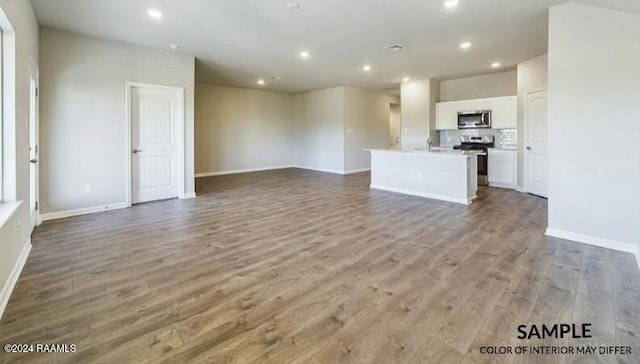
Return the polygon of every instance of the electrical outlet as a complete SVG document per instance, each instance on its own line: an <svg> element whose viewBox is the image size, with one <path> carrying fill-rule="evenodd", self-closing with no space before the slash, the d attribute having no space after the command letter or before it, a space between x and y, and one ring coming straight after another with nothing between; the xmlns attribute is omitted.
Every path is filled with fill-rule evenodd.
<svg viewBox="0 0 640 364"><path fill-rule="evenodd" d="M247 162L247 158L243 158L243 163L246 164Z"/></svg>
<svg viewBox="0 0 640 364"><path fill-rule="evenodd" d="M88 184L84 186L84 194L90 194L92 191L92 186L89 184Z"/></svg>
<svg viewBox="0 0 640 364"><path fill-rule="evenodd" d="M21 220L19 219L17 219L16 226L16 230L19 235L21 231Z"/></svg>

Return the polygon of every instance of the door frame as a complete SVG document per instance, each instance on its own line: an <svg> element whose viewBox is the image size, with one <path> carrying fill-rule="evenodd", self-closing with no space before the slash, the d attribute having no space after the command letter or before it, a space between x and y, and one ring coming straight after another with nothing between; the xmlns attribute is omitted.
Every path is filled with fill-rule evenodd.
<svg viewBox="0 0 640 364"><path fill-rule="evenodd" d="M185 91L184 87L171 86L128 81L126 83L126 98L125 153L126 200L127 208L132 206L132 137L132 97L134 88L144 88L168 91L173 91L178 93L178 106L180 110L177 114L179 115L178 126L179 124L177 139L179 143L178 148L178 199L185 199L185 139Z"/></svg>
<svg viewBox="0 0 640 364"><path fill-rule="evenodd" d="M527 178L527 171L530 163L528 163L527 158L527 150L526 150L528 130L529 123L527 109L527 96L530 94L543 91L547 91L547 108L548 106L548 86L543 86L545 87L540 87L528 89L524 92L523 101L523 142L522 146L523 164L523 171L522 188L523 192L527 193L531 193L527 187L530 186L530 178ZM547 125L547 146L549 141L548 139L549 125ZM549 157L549 153L547 148L547 167L548 165ZM548 124L548 117L547 122ZM547 182L548 185L548 179Z"/></svg>
<svg viewBox="0 0 640 364"><path fill-rule="evenodd" d="M389 105L389 114L391 114L391 110L393 106L397 106L398 108L398 116L397 137L397 143L395 143L395 147L400 150L401 142L402 129L401 118L401 112L400 114L401 103L399 102L390 102ZM391 134L391 124L389 119L390 132L389 130L389 138Z"/></svg>
<svg viewBox="0 0 640 364"><path fill-rule="evenodd" d="M39 74L39 67L30 54L29 57L29 79L33 78L36 90L35 101L35 118L34 127L36 151L36 157L38 161L35 165L36 174L35 179L35 197L36 201L35 220L35 224L34 228L38 226L42 223L42 217L40 213L41 207L39 202L40 198L39 192L40 178L40 172L39 168L40 160L40 154L41 150L39 140L39 124L40 120L39 115L39 101L40 97ZM31 229L31 200L28 207L29 211L29 223ZM29 109L31 106L31 89L29 92ZM31 132L31 119L29 119L29 133ZM31 175L29 180L31 184ZM29 135L29 140L31 136Z"/></svg>

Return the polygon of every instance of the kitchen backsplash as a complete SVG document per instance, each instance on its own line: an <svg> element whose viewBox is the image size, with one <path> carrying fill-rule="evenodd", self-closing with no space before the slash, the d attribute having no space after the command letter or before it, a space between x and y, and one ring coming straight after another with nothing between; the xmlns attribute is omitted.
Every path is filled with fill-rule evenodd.
<svg viewBox="0 0 640 364"><path fill-rule="evenodd" d="M438 131L440 145L444 147L450 147L460 144L460 136L465 135L477 136L492 135L495 137L495 141L496 147L517 147L518 137L517 129L467 129L465 130L444 130Z"/></svg>

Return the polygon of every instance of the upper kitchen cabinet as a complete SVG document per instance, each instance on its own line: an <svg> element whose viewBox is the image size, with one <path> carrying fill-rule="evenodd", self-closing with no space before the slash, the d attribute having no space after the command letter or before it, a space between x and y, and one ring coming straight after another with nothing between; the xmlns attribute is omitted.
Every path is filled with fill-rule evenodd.
<svg viewBox="0 0 640 364"><path fill-rule="evenodd" d="M436 104L436 130L452 130L457 129L457 118L459 109L459 105L457 101L451 102L442 102Z"/></svg>
<svg viewBox="0 0 640 364"><path fill-rule="evenodd" d="M491 110L491 127L494 129L513 129L517 128L517 106L516 96L500 97L477 99L442 102L436 104L436 130L454 130L458 129L458 112L464 111L485 110Z"/></svg>
<svg viewBox="0 0 640 364"><path fill-rule="evenodd" d="M492 129L517 129L517 96L508 96L504 97L493 98L489 100L489 108L492 112Z"/></svg>

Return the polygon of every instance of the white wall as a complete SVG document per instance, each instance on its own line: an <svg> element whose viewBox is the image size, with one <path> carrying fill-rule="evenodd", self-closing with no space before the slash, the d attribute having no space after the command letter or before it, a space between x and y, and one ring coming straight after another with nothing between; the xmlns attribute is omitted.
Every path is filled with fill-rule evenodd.
<svg viewBox="0 0 640 364"><path fill-rule="evenodd" d="M576 240L595 243L608 240L640 246L640 121L637 116L640 97L640 15L618 12L572 3L550 8L549 49L549 227L552 234L571 233Z"/></svg>
<svg viewBox="0 0 640 364"><path fill-rule="evenodd" d="M327 89L302 93L293 96L294 110L294 117L293 132L295 156L294 164L301 167L339 173L344 173L344 87L336 87Z"/></svg>
<svg viewBox="0 0 640 364"><path fill-rule="evenodd" d="M98 39L46 28L40 30L41 76L40 125L41 139L41 204L43 214L126 202L125 158L130 158L125 139L126 104L125 83L129 81L183 87L185 92L185 192L194 192L194 58L169 51L157 50ZM92 185L92 194L83 194L84 185Z"/></svg>
<svg viewBox="0 0 640 364"><path fill-rule="evenodd" d="M518 167L517 180L518 186L523 186L524 144L524 106L525 92L533 90L543 88L548 86L548 55L545 54L518 64L517 69L517 110L518 108L517 127L519 136L518 141L518 158L517 163Z"/></svg>
<svg viewBox="0 0 640 364"><path fill-rule="evenodd" d="M440 81L440 96L439 101L454 101L458 100L516 95L517 91L517 74L515 70L510 71L500 72L477 76Z"/></svg>
<svg viewBox="0 0 640 364"><path fill-rule="evenodd" d="M293 163L291 134L293 123L293 96L286 94L198 83L196 87L195 98L195 124L196 174L211 174L231 171L261 169L275 167L289 166Z"/></svg>
<svg viewBox="0 0 640 364"><path fill-rule="evenodd" d="M10 295L9 279L19 259L20 254L29 238L29 207L30 203L29 182L29 132L27 120L29 120L29 93L30 89L29 76L29 56L38 64L38 26L29 0L0 0L0 6L6 18L2 19L12 24L13 32L5 29L3 36L3 42L13 41L15 45L15 54L11 58L15 66L14 73L7 69L7 63L3 63L5 81L16 87L9 87L16 90L14 96L8 98L8 90L4 89L3 148L2 152L4 173L4 201L23 201L21 205L0 228L0 294ZM0 297L1 300L9 297Z"/></svg>
<svg viewBox="0 0 640 364"><path fill-rule="evenodd" d="M401 144L403 149L425 149L426 145L427 139L431 137L436 138L435 127L435 102L437 98L435 94L438 81L434 80L426 79L401 83ZM433 140L434 144L438 144L436 140Z"/></svg>
<svg viewBox="0 0 640 364"><path fill-rule="evenodd" d="M391 103L399 103L399 97L352 87L345 87L344 96L345 134L345 159L344 166L345 172L359 171L370 168L370 153L365 151L364 148L377 148L385 149L389 147Z"/></svg>

